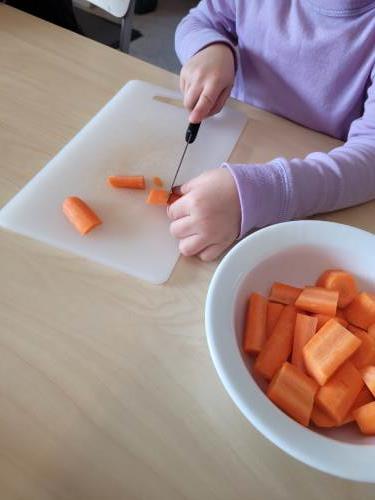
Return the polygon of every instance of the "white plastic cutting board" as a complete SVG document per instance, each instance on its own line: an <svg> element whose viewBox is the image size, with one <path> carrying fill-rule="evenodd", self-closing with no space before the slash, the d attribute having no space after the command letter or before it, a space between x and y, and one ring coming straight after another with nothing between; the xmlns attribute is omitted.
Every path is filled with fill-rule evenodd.
<svg viewBox="0 0 375 500"><path fill-rule="evenodd" d="M109 188L105 182L108 175L145 174L147 181L147 190L152 186L152 176L160 176L168 189L185 144L184 137L187 126L187 112L179 107L155 100L154 96L179 97L178 94L145 82L131 81L122 88L94 118L0 211L0 225L6 228L111 267L156 284L166 282L179 256L177 242L169 235L169 224L164 207L152 206L144 204L148 192ZM246 115L227 107L220 114L203 122L196 140L188 149L177 183L181 183L208 169L218 166L229 157L246 122ZM78 196L85 200L103 220L103 224L84 237L80 236L62 213L61 206L66 196Z"/></svg>

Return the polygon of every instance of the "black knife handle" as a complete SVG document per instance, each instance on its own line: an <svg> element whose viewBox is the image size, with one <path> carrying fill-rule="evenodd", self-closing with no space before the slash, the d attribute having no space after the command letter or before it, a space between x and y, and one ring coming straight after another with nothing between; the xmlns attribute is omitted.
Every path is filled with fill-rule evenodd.
<svg viewBox="0 0 375 500"><path fill-rule="evenodd" d="M195 140L197 136L201 123L189 123L189 125L186 131L185 139L188 144L192 144Z"/></svg>

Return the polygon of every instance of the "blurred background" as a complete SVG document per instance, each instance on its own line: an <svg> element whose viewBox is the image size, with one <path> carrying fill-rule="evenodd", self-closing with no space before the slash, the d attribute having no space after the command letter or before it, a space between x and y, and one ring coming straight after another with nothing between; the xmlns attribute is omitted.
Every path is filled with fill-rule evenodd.
<svg viewBox="0 0 375 500"><path fill-rule="evenodd" d="M56 24L81 34L111 47L115 50L119 50L178 74L181 66L174 51L174 32L179 22L199 0L94 0L90 2L86 0L5 0L6 3Z"/></svg>

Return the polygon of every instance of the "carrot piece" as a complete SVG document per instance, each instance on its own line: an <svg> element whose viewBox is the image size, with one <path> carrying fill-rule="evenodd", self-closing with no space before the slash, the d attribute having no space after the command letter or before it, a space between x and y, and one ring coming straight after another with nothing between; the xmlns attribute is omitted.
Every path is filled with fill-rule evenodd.
<svg viewBox="0 0 375 500"><path fill-rule="evenodd" d="M363 367L368 365L375 364L375 340L365 331L359 328L349 325L347 329L357 337L361 340L361 345L356 351L351 358L351 360L355 366L359 369Z"/></svg>
<svg viewBox="0 0 375 500"><path fill-rule="evenodd" d="M329 428L336 427L337 425L335 421L320 408L315 404L312 411L311 416L311 420L313 424L317 427L324 428Z"/></svg>
<svg viewBox="0 0 375 500"><path fill-rule="evenodd" d="M318 322L317 326L317 330L318 330L327 322L332 318L332 316L330 316L322 314L314 314L313 316L317 317ZM348 323L344 317L337 315L333 317L333 320L334 319L345 327L347 327Z"/></svg>
<svg viewBox="0 0 375 500"><path fill-rule="evenodd" d="M284 362L282 366L274 376L267 390L267 396L281 409L291 417L304 426L308 426L314 402L314 398L318 388L318 386L315 381L305 374L301 372L293 365L288 362Z"/></svg>
<svg viewBox="0 0 375 500"><path fill-rule="evenodd" d="M370 402L374 401L374 398L370 391L367 387L368 386L364 385L359 393L347 415L344 419L342 423L342 425L352 422L355 420L353 411L358 408Z"/></svg>
<svg viewBox="0 0 375 500"><path fill-rule="evenodd" d="M357 294L358 292L357 286L354 277L349 273L342 270L327 270L319 277L316 283L316 287L321 287L339 292L338 305L339 308L344 308L350 304Z"/></svg>
<svg viewBox="0 0 375 500"><path fill-rule="evenodd" d="M177 194L173 192L169 195L169 197L167 203L169 205L170 205L179 199L182 195Z"/></svg>
<svg viewBox="0 0 375 500"><path fill-rule="evenodd" d="M271 334L276 324L281 313L284 308L284 305L277 303L272 302L268 302L267 309L266 333L266 335L267 339Z"/></svg>
<svg viewBox="0 0 375 500"><path fill-rule="evenodd" d="M364 405L357 409L353 413L355 419L362 433L368 435L375 435L375 401Z"/></svg>
<svg viewBox="0 0 375 500"><path fill-rule="evenodd" d="M368 328L368 333L375 341L375 323L371 325Z"/></svg>
<svg viewBox="0 0 375 500"><path fill-rule="evenodd" d="M346 317L349 322L354 325L367 330L369 326L375 322L375 294L360 292L354 299L345 310Z"/></svg>
<svg viewBox="0 0 375 500"><path fill-rule="evenodd" d="M272 286L270 293L269 300L275 302L287 305L293 304L303 289L286 284L278 282L274 282Z"/></svg>
<svg viewBox="0 0 375 500"><path fill-rule="evenodd" d="M306 373L305 365L302 351L304 346L311 338L316 332L318 320L317 317L309 316L304 314L298 313L296 317L294 332L293 348L292 352L291 363L297 367L304 373Z"/></svg>
<svg viewBox="0 0 375 500"><path fill-rule="evenodd" d="M361 376L359 372L350 361L346 361L333 375L318 391L316 397L316 402L337 424L341 424L356 399L364 384Z"/></svg>
<svg viewBox="0 0 375 500"><path fill-rule="evenodd" d="M272 379L272 378L276 372L288 358L291 353L292 349L294 328L296 316L296 310L294 306L288 305L282 311L270 337L266 341L262 349L256 359L254 366L254 370L268 380Z"/></svg>
<svg viewBox="0 0 375 500"><path fill-rule="evenodd" d="M85 235L95 227L103 223L102 222L92 209L82 200L77 197L73 196L65 199L63 203L62 209L64 214L68 219L71 222L81 235Z"/></svg>
<svg viewBox="0 0 375 500"><path fill-rule="evenodd" d="M170 192L160 189L151 189L148 196L146 203L152 205L167 205L169 200Z"/></svg>
<svg viewBox="0 0 375 500"><path fill-rule="evenodd" d="M161 178L157 176L153 177L153 184L158 187L162 188L164 184Z"/></svg>
<svg viewBox="0 0 375 500"><path fill-rule="evenodd" d="M320 385L324 385L330 376L359 348L361 341L354 335L332 318L310 339L303 349L303 355L307 372L314 377Z"/></svg>
<svg viewBox="0 0 375 500"><path fill-rule="evenodd" d="M305 287L295 302L295 306L300 309L310 312L324 314L330 316L335 316L336 312L339 293L337 291L327 290L323 288L315 287Z"/></svg>
<svg viewBox="0 0 375 500"><path fill-rule="evenodd" d="M267 301L268 300L258 293L252 293L249 300L247 310L244 335L244 351L250 353L258 353L262 348L266 339L266 335Z"/></svg>
<svg viewBox="0 0 375 500"><path fill-rule="evenodd" d="M342 309L337 309L336 314L336 318L341 318L347 322L347 321L344 310Z"/></svg>
<svg viewBox="0 0 375 500"><path fill-rule="evenodd" d="M361 375L366 386L370 391L375 398L375 366L364 366L360 371Z"/></svg>
<svg viewBox="0 0 375 500"><path fill-rule="evenodd" d="M140 175L129 176L117 175L109 176L107 179L108 184L113 187L118 188L125 188L143 190L145 189L145 180L144 176Z"/></svg>

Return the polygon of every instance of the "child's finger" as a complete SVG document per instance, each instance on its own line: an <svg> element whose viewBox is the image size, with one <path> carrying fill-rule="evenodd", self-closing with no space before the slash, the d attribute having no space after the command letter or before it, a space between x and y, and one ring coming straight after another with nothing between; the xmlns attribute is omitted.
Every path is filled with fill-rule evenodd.
<svg viewBox="0 0 375 500"><path fill-rule="evenodd" d="M214 106L211 110L210 112L210 116L214 115L220 112L227 100L230 95L231 89L231 87L226 87L219 96Z"/></svg>
<svg viewBox="0 0 375 500"><path fill-rule="evenodd" d="M198 123L208 116L211 110L215 103L215 102L208 94L203 91L200 96L198 101L194 107L193 111L190 113L189 120L192 123Z"/></svg>
<svg viewBox="0 0 375 500"><path fill-rule="evenodd" d="M186 216L190 215L190 212L189 205L184 198L185 197L182 197L167 207L167 215L170 220L176 220Z"/></svg>
<svg viewBox="0 0 375 500"><path fill-rule="evenodd" d="M190 85L186 90L184 96L184 107L188 109L189 110L193 110L197 103L199 99L200 95L202 91L202 86L198 85Z"/></svg>
<svg viewBox="0 0 375 500"><path fill-rule="evenodd" d="M185 91L186 83L184 78L181 73L180 75L179 84L180 90L183 95L185 94Z"/></svg>
<svg viewBox="0 0 375 500"><path fill-rule="evenodd" d="M207 243L203 237L199 235L193 235L188 237L181 240L179 244L179 250L182 255L187 256L192 256L197 254L203 250L206 247Z"/></svg>
<svg viewBox="0 0 375 500"><path fill-rule="evenodd" d="M220 255L224 252L228 245L228 243L224 243L226 244L217 244L209 246L199 253L199 257L202 261L207 262L217 259Z"/></svg>
<svg viewBox="0 0 375 500"><path fill-rule="evenodd" d="M171 235L178 239L186 238L195 234L195 232L192 221L191 216L187 216L174 221L170 225L170 231Z"/></svg>

